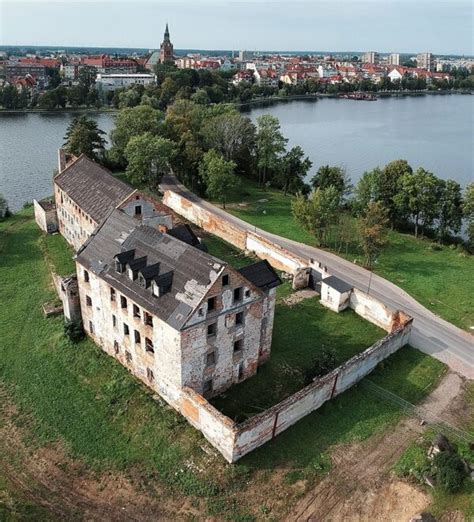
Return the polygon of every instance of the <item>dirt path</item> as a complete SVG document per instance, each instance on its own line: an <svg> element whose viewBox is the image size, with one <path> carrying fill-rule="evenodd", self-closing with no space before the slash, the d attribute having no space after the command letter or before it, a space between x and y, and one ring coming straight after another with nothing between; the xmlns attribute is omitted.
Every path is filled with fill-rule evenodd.
<svg viewBox="0 0 474 522"><path fill-rule="evenodd" d="M361 443L339 446L332 455L333 468L330 473L303 498L287 518L288 521L302 520L323 521L388 521L399 522L406 521L429 505L429 497L414 487L390 477L390 470L397 461L406 447L424 431L417 418L405 418L398 423L394 429L381 435L372 437ZM448 408L456 407L456 400L462 389L463 379L458 375L450 372L445 376L436 390L422 404L435 414L449 420Z"/></svg>

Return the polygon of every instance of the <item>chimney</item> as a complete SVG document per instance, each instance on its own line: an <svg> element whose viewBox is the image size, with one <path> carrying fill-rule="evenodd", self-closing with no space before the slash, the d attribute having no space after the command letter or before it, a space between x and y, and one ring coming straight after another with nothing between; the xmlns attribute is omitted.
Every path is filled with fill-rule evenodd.
<svg viewBox="0 0 474 522"><path fill-rule="evenodd" d="M60 173L65 169L66 165L66 153L64 149L60 148L59 150L58 148L58 173Z"/></svg>
<svg viewBox="0 0 474 522"><path fill-rule="evenodd" d="M159 232L163 233L167 233L168 232L168 228L167 226L163 224L159 224L158 227Z"/></svg>

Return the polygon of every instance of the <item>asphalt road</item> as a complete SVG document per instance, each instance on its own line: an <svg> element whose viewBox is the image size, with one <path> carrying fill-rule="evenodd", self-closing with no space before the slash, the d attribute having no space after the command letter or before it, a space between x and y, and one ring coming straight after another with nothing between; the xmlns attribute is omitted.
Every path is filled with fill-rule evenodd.
<svg viewBox="0 0 474 522"><path fill-rule="evenodd" d="M370 272L365 269L329 252L278 236L257 228L246 222L203 200L189 191L172 176L167 176L162 180L161 191L171 190L180 194L191 200L198 205L224 220L241 229L255 232L281 246L297 255L319 262L328 269L329 274L334 275L346 281L362 291L366 291L391 308L404 311L414 318L412 333L410 339L411 345L445 363L453 370L470 379L474 379L474 336L460 329L431 312L399 287L383 278Z"/></svg>

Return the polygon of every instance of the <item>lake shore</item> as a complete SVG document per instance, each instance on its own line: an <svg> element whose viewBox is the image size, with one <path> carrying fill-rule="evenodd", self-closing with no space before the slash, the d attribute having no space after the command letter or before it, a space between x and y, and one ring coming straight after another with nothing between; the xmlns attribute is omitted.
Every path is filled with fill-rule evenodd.
<svg viewBox="0 0 474 522"><path fill-rule="evenodd" d="M331 99L343 99L340 93L331 94L323 93L308 93L308 94L281 96L273 96L254 99L240 103L235 102L233 105L238 108L242 108L268 104L272 104L283 103L291 101L306 100ZM68 107L51 110L36 108L14 109L8 109L0 108L0 114L27 114L31 113L46 114L69 113L116 113L120 110L112 107L102 107L98 108L92 107L80 107L76 108ZM426 90L422 91L388 91L369 93L377 98L398 97L414 97L428 95L472 95L473 91L453 90L445 90L435 91Z"/></svg>

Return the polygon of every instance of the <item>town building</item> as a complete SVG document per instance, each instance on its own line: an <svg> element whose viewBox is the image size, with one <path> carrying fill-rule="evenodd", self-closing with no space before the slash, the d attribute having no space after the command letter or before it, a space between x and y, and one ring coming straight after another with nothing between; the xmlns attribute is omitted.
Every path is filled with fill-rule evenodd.
<svg viewBox="0 0 474 522"><path fill-rule="evenodd" d="M168 27L168 23L166 26L164 35L164 39L160 46L160 63L170 62L174 62L173 45L170 40L170 36Z"/></svg>
<svg viewBox="0 0 474 522"><path fill-rule="evenodd" d="M434 64L433 57L432 53L422 53L418 54L416 58L417 62L417 67L428 71L432 71L434 68Z"/></svg>
<svg viewBox="0 0 474 522"><path fill-rule="evenodd" d="M93 67L97 70L97 73L104 74L132 74L137 72L137 63L135 60L124 58L112 58L104 54L99 56L86 56L81 59L81 65Z"/></svg>
<svg viewBox="0 0 474 522"><path fill-rule="evenodd" d="M399 66L400 64L400 54L398 53L391 53L388 57L388 64L390 65L394 65Z"/></svg>
<svg viewBox="0 0 474 522"><path fill-rule="evenodd" d="M254 52L250 51L242 50L240 50L238 59L242 62L246 61L250 61L254 59Z"/></svg>
<svg viewBox="0 0 474 522"><path fill-rule="evenodd" d="M368 52L367 52L362 55L361 60L364 63L369 63L374 64L378 62L379 60L379 55L377 52L372 51Z"/></svg>
<svg viewBox="0 0 474 522"><path fill-rule="evenodd" d="M98 74L96 78L96 87L100 93L106 93L110 91L114 91L118 89L127 88L133 85L141 85L145 86L156 83L156 74L136 73L134 74Z"/></svg>
<svg viewBox="0 0 474 522"><path fill-rule="evenodd" d="M32 63L12 62L8 62L5 67L5 71L7 80L9 80L13 78L31 76L37 80L45 81L47 76L46 71L46 66L43 64L34 62Z"/></svg>

